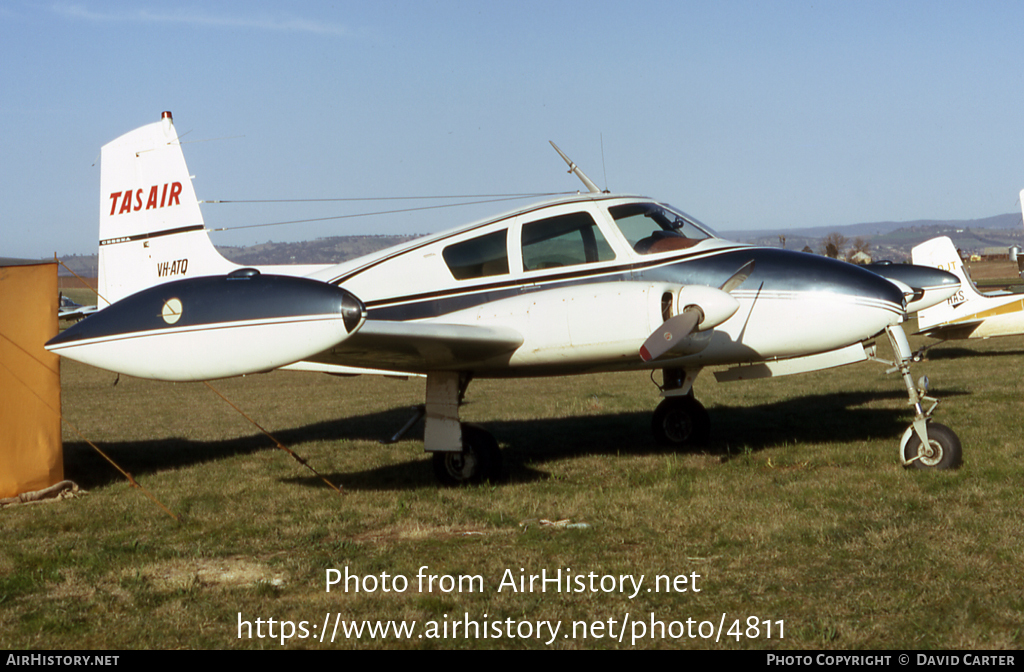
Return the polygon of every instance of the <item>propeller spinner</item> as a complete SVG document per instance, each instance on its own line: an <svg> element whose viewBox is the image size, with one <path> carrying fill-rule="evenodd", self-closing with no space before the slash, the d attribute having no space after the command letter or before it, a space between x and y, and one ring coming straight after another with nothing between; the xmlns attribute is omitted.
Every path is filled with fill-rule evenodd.
<svg viewBox="0 0 1024 672"><path fill-rule="evenodd" d="M688 343L687 339L694 331L711 329L729 319L739 309L739 303L730 293L742 284L752 272L755 264L754 260L750 260L728 279L718 289L704 286L684 287L680 290L678 302L686 306L681 312L667 320L653 333L648 337L640 349L640 357L646 363L671 352L685 353Z"/></svg>

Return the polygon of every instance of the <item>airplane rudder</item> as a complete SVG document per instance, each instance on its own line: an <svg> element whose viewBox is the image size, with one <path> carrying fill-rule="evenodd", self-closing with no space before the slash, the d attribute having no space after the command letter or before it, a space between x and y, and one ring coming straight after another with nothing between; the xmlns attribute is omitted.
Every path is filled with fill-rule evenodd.
<svg viewBox="0 0 1024 672"><path fill-rule="evenodd" d="M140 127L104 145L101 151L101 179L99 211L101 241L202 225L203 219L170 113L165 112L162 121Z"/></svg>
<svg viewBox="0 0 1024 672"><path fill-rule="evenodd" d="M104 145L101 151L101 166L99 220L99 288L104 297L101 302L112 302L150 286L189 275L221 273L233 267L214 247L206 229L171 114L165 111L159 121L137 128Z"/></svg>
<svg viewBox="0 0 1024 672"><path fill-rule="evenodd" d="M952 273L958 277L962 283L967 279L960 254L950 238L943 236L925 242L912 248L912 260L913 264L928 266Z"/></svg>

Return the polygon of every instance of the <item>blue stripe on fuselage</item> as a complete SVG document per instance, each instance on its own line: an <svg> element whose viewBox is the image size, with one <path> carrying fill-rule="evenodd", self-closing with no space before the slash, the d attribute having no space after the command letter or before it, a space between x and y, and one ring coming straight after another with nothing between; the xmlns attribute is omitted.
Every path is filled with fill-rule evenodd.
<svg viewBox="0 0 1024 672"><path fill-rule="evenodd" d="M770 248L732 248L626 265L596 268L585 266L564 269L542 276L518 277L510 279L487 278L492 281L434 292L366 301L369 319L400 321L432 318L530 292L587 284L633 280L719 287L751 259L755 261L754 270L740 288L776 292L805 292L828 293L879 300L902 306L903 296L899 288L881 277L852 264L810 254Z"/></svg>

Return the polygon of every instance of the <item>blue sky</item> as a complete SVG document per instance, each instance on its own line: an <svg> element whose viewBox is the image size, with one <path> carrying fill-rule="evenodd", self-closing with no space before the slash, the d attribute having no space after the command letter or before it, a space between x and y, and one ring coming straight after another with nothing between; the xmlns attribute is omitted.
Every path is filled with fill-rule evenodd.
<svg viewBox="0 0 1024 672"><path fill-rule="evenodd" d="M1024 2L642 2L306 2L5 2L0 5L0 210L1 256L35 257L95 252L99 209L99 147L171 109L184 144L199 199L298 199L574 191L581 186L546 142L553 139L602 187L656 197L680 207L718 229L791 228L888 220L980 218L1018 210L1017 194L1024 184ZM245 244L336 235L435 232L513 207L505 203L257 228L235 227L415 206L421 203L349 203L276 205L203 205L207 227L236 229L212 235L216 244Z"/></svg>

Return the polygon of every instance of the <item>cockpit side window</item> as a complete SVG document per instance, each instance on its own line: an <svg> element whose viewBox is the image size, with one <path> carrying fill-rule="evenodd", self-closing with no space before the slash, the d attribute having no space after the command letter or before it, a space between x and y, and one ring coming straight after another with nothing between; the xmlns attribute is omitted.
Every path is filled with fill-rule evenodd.
<svg viewBox="0 0 1024 672"><path fill-rule="evenodd" d="M454 278L458 280L470 279L510 273L507 250L507 229L502 229L482 236L450 245L444 248L442 256Z"/></svg>
<svg viewBox="0 0 1024 672"><path fill-rule="evenodd" d="M624 236L637 253L649 254L676 249L684 249L712 236L707 232L682 215L655 203L645 202L628 204L610 207L609 211Z"/></svg>
<svg viewBox="0 0 1024 672"><path fill-rule="evenodd" d="M522 228L522 250L523 266L526 271L567 266L611 260L615 259L615 254L590 214L586 212L577 212L524 224Z"/></svg>

